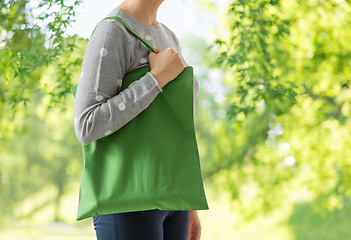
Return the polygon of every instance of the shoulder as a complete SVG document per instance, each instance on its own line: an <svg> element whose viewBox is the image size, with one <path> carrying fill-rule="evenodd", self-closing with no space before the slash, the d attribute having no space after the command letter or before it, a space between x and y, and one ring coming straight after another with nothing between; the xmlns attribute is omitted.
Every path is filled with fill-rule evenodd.
<svg viewBox="0 0 351 240"><path fill-rule="evenodd" d="M166 33L168 36L173 37L171 38L177 42L179 42L177 37L175 33L168 27L164 24L160 22L159 23L163 29L164 33Z"/></svg>
<svg viewBox="0 0 351 240"><path fill-rule="evenodd" d="M95 38L104 38L104 39L108 37L110 38L112 37L113 38L117 41L122 39L124 40L131 41L130 36L130 34L126 28L122 23L115 19L104 19L107 17L120 17L123 21L123 18L116 12L112 11L98 22L92 34L91 39L92 41L94 37Z"/></svg>
<svg viewBox="0 0 351 240"><path fill-rule="evenodd" d="M179 40L177 36L172 30L162 23L160 23L163 29L164 34L165 33L172 44L170 45L173 45L175 50L179 53L181 53L181 49Z"/></svg>

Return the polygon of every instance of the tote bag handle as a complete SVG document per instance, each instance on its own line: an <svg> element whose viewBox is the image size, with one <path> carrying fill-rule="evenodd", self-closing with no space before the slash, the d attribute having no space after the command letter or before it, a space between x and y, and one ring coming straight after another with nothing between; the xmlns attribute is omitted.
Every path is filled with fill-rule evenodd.
<svg viewBox="0 0 351 240"><path fill-rule="evenodd" d="M120 18L119 17L111 16L112 17L107 17L101 20L95 27L92 33L90 38L91 38L97 27L99 23L107 19L115 19L119 21L121 23L129 30L141 40L152 52L156 53L156 50L145 40L140 36L129 26Z"/></svg>

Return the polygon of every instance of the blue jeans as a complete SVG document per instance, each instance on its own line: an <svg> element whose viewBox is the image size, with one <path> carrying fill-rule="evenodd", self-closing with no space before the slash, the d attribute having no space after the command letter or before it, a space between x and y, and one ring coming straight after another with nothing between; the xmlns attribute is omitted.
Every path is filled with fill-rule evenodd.
<svg viewBox="0 0 351 240"><path fill-rule="evenodd" d="M189 211L175 211L154 209L150 210L133 212L109 214L93 216L94 228L96 232L97 240L186 240L187 236L189 219Z"/></svg>

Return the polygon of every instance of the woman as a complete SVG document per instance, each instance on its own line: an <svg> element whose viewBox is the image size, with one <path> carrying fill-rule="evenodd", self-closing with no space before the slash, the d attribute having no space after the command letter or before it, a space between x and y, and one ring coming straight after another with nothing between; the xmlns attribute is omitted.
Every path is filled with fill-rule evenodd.
<svg viewBox="0 0 351 240"><path fill-rule="evenodd" d="M174 33L161 23L156 21L157 10L164 0L126 0L107 15L119 17L153 46L157 46L156 50L157 54L150 51L131 33L121 24L114 20L104 20L97 27L87 46L83 62L81 77L74 107L74 126L77 137L82 144L86 145L96 140L109 135L119 129L143 111L157 96L165 85L174 79L183 71L187 64L180 55L181 51L178 40ZM136 240L140 239L161 240L199 240L201 232L200 221L196 211L174 211L154 209L132 212L100 215L93 218L97 237L98 240ZM120 91L124 75L133 70L148 65L149 62L151 71L124 90ZM193 87L194 91L194 101L199 88L198 83L194 75Z"/></svg>

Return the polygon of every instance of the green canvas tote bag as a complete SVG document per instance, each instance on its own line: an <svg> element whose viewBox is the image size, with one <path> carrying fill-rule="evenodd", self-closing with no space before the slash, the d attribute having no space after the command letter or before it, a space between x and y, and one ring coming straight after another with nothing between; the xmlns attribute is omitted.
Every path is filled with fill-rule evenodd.
<svg viewBox="0 0 351 240"><path fill-rule="evenodd" d="M84 162L80 185L77 220L81 220L89 217L106 214L156 209L165 210L209 210L204 190L194 125L193 104L193 70L192 66L188 66L175 79L164 86L163 90L146 109L121 128L108 136L99 139L87 145L82 145ZM123 79L121 91L125 89L134 81L139 79L151 70L149 65L126 73ZM152 51L156 53L154 48L118 17L110 17L103 19L115 19L120 22L137 37ZM75 97L78 85L74 85L71 89Z"/></svg>

